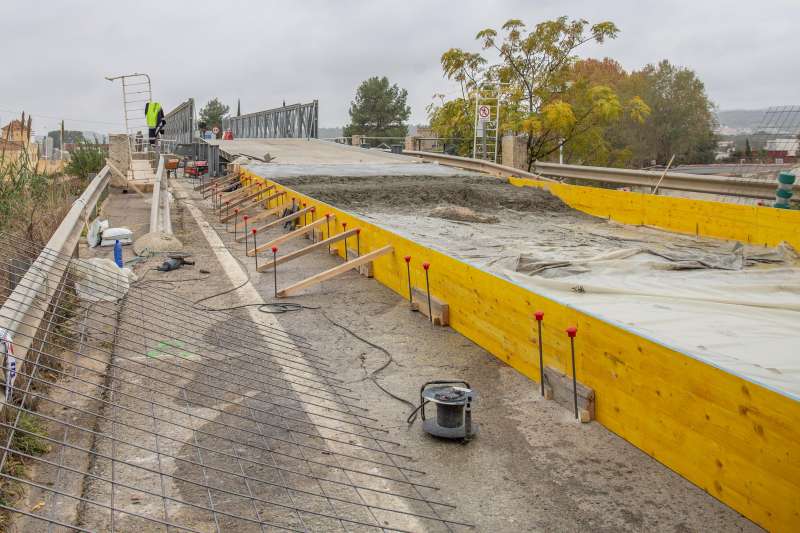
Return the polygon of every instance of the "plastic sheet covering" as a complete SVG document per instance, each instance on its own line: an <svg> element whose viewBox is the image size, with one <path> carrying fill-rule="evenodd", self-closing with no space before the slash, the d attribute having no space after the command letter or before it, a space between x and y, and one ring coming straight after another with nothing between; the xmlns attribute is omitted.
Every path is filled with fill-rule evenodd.
<svg viewBox="0 0 800 533"><path fill-rule="evenodd" d="M738 250L715 261L701 254L663 255L644 249L617 250L588 260L566 261L559 265L552 261L538 262L528 257L520 257L517 270L506 269L503 273L518 284L606 319L750 380L800 399L800 268L796 268L796 255L789 247L783 246L751 257ZM762 266L753 266L752 261L762 262Z"/></svg>
<svg viewBox="0 0 800 533"><path fill-rule="evenodd" d="M539 294L571 306L790 397L800 400L800 260L796 251L786 244L771 248L682 235L647 228L626 226L581 216L512 213L496 212L501 220L496 224L476 224L394 213L368 213L366 218L478 267L508 279Z"/></svg>
<svg viewBox="0 0 800 533"><path fill-rule="evenodd" d="M128 292L131 283L136 280L136 275L128 268L119 268L111 259L103 258L91 258L91 259L75 261L72 267L75 280L75 290L80 300L91 302L103 301L114 302L124 297Z"/></svg>

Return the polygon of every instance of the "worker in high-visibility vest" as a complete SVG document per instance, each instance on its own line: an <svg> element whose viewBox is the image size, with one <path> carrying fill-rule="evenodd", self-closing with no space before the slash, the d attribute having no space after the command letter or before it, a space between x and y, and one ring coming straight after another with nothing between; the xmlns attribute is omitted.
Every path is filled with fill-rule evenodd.
<svg viewBox="0 0 800 533"><path fill-rule="evenodd" d="M145 111L146 119L149 132L148 136L150 145L154 145L159 135L162 134L166 123L163 110L159 102L149 102L146 104Z"/></svg>

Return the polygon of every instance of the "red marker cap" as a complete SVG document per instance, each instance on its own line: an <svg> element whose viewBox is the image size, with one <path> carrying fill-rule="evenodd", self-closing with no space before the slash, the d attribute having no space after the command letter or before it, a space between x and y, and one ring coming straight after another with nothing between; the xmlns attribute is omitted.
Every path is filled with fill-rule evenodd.
<svg viewBox="0 0 800 533"><path fill-rule="evenodd" d="M244 216L243 214L243 220L247 221L249 218L249 216L245 214Z"/></svg>
<svg viewBox="0 0 800 533"><path fill-rule="evenodd" d="M303 202L302 205L304 208L308 205L307 204L306 202Z"/></svg>
<svg viewBox="0 0 800 533"><path fill-rule="evenodd" d="M235 214L238 214L239 212L239 208L235 208Z"/></svg>
<svg viewBox="0 0 800 533"><path fill-rule="evenodd" d="M332 216L331 213L326 213L325 216L326 218L330 218Z"/></svg>
<svg viewBox="0 0 800 533"><path fill-rule="evenodd" d="M315 213L316 209L315 205L314 207L313 205L310 210L310 212Z"/></svg>
<svg viewBox="0 0 800 533"><path fill-rule="evenodd" d="M567 335L572 338L576 337L577 333L577 327L573 326L572 326L566 329L566 331Z"/></svg>
<svg viewBox="0 0 800 533"><path fill-rule="evenodd" d="M278 249L278 247L277 246L273 246L271 249L273 253L277 253Z"/></svg>
<svg viewBox="0 0 800 533"><path fill-rule="evenodd" d="M252 231L253 234L255 235L257 231L257 229L255 228L253 228Z"/></svg>
<svg viewBox="0 0 800 533"><path fill-rule="evenodd" d="M410 255L406 255L404 258L405 262L408 263L411 261L411 257Z"/></svg>
<svg viewBox="0 0 800 533"><path fill-rule="evenodd" d="M342 225L343 228L346 228L347 226L347 222L343 222Z"/></svg>
<svg viewBox="0 0 800 533"><path fill-rule="evenodd" d="M543 320L544 312L542 311L536 311L534 314L535 318L537 321L541 321Z"/></svg>
<svg viewBox="0 0 800 533"><path fill-rule="evenodd" d="M428 270L430 266L430 263L426 262L425 261L422 265L422 266L424 270Z"/></svg>
<svg viewBox="0 0 800 533"><path fill-rule="evenodd" d="M355 231L357 235L359 235L361 230L360 228L356 228Z"/></svg>

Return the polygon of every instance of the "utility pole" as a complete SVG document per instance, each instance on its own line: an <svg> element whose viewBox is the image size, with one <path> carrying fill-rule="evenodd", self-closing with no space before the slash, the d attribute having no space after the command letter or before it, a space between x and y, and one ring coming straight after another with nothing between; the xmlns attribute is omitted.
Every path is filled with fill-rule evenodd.
<svg viewBox="0 0 800 533"><path fill-rule="evenodd" d="M63 155L65 147L64 142L64 121L62 118L60 129L60 160L64 160Z"/></svg>

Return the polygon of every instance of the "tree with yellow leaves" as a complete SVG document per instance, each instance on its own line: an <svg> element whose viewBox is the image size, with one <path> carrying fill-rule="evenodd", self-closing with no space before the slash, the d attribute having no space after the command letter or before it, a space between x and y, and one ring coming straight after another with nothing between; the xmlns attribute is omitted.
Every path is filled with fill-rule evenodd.
<svg viewBox="0 0 800 533"><path fill-rule="evenodd" d="M491 50L499 56L500 62L491 65L483 55L455 48L443 53L441 62L446 78L459 82L463 94L457 104L434 106L430 109L432 125L436 131L438 123L459 124L461 135L472 134L463 130L470 116L470 99L479 89L494 85L503 99L499 129L527 136L526 144L530 169L534 161L547 157L572 141L602 140L602 132L607 125L626 117L642 121L650 111L648 107L638 96L622 101L611 86L580 77L574 67L577 61L576 50L589 43L601 43L618 35L618 27L607 21L591 25L584 19L570 20L565 16L553 20L542 22L529 30L521 20L511 19L503 25L500 33L493 29L484 29L476 35L484 50ZM457 109L463 114L460 118L452 116ZM449 118L445 121L441 115L446 113Z"/></svg>

